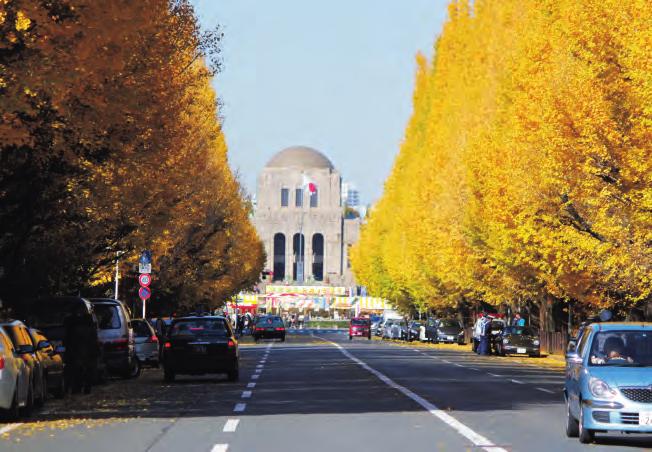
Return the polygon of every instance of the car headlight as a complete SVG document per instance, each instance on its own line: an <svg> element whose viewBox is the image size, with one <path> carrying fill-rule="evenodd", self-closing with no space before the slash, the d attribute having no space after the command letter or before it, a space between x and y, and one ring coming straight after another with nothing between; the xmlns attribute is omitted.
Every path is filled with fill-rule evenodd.
<svg viewBox="0 0 652 452"><path fill-rule="evenodd" d="M591 377L589 381L589 389L592 395L600 399L612 399L617 395L616 391L611 388L607 383L602 380L598 378Z"/></svg>
<svg viewBox="0 0 652 452"><path fill-rule="evenodd" d="M502 342L504 343L502 344L509 344L509 339L505 338L504 338Z"/></svg>
<svg viewBox="0 0 652 452"><path fill-rule="evenodd" d="M538 346L540 343L540 341L538 340L534 340L533 343L533 345Z"/></svg>

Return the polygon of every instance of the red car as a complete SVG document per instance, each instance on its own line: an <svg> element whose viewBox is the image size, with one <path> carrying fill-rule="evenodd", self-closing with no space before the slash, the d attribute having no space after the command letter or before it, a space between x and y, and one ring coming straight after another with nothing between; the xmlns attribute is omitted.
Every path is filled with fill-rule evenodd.
<svg viewBox="0 0 652 452"><path fill-rule="evenodd" d="M371 335L370 320L367 318L353 318L350 323L349 330L349 339L351 340L355 337L366 337L371 341Z"/></svg>

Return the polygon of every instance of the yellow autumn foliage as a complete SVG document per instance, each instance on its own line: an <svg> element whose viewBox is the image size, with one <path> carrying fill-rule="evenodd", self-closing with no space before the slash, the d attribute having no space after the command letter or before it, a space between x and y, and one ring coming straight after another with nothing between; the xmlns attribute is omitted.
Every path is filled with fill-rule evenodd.
<svg viewBox="0 0 652 452"><path fill-rule="evenodd" d="M482 301L497 305L518 305L524 302L571 301L588 306L629 306L647 302L652 294L652 42L652 10L646 0L456 0L449 7L449 16L429 64L419 55L412 117L383 195L371 213L351 260L357 277L375 295L387 296L406 307L439 309L466 301Z"/></svg>

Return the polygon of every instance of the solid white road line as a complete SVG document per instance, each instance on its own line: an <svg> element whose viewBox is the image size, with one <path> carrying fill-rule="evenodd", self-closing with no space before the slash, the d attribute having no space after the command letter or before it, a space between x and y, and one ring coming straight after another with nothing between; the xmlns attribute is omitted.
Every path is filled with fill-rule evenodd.
<svg viewBox="0 0 652 452"><path fill-rule="evenodd" d="M224 432L230 433L235 432L240 421L239 419L228 419L224 426L223 431Z"/></svg>
<svg viewBox="0 0 652 452"><path fill-rule="evenodd" d="M467 367L466 366L456 363L454 363L455 366L465 368L463 367Z"/></svg>
<svg viewBox="0 0 652 452"><path fill-rule="evenodd" d="M211 452L227 452L228 450L228 444L215 444L211 450Z"/></svg>
<svg viewBox="0 0 652 452"><path fill-rule="evenodd" d="M543 388L537 387L534 389L536 389L543 392L551 394L554 394L555 392L551 390L550 390Z"/></svg>
<svg viewBox="0 0 652 452"><path fill-rule="evenodd" d="M502 375L492 373L488 373L488 375L495 377L502 377Z"/></svg>
<svg viewBox="0 0 652 452"><path fill-rule="evenodd" d="M489 452L507 452L504 448L497 446L483 436L474 431L450 415L440 409L435 405L407 388L395 382L385 375L370 366L363 361L354 356L348 351L338 344L333 342L328 341L350 359L375 376L387 385L395 389L414 401L421 406L428 412L442 421L472 442L475 446L483 449Z"/></svg>
<svg viewBox="0 0 652 452"><path fill-rule="evenodd" d="M241 397L244 398L251 398L252 394L252 391L243 391Z"/></svg>
<svg viewBox="0 0 652 452"><path fill-rule="evenodd" d="M235 406L233 411L236 412L244 412L246 408L246 403L237 403Z"/></svg>
<svg viewBox="0 0 652 452"><path fill-rule="evenodd" d="M250 377L253 379L258 379L260 375L259 374L255 374Z"/></svg>
<svg viewBox="0 0 652 452"><path fill-rule="evenodd" d="M451 362L447 360L442 359L442 363L443 362L447 364L451 364Z"/></svg>
<svg viewBox="0 0 652 452"><path fill-rule="evenodd" d="M0 428L0 435L7 433L21 426L23 424L21 423L12 423Z"/></svg>
<svg viewBox="0 0 652 452"><path fill-rule="evenodd" d="M511 382L518 384L525 384L525 383L519 380L514 379L510 379Z"/></svg>

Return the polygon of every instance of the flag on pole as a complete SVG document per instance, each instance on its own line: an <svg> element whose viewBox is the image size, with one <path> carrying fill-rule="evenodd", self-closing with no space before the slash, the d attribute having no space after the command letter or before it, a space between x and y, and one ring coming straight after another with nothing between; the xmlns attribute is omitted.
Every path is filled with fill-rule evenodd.
<svg viewBox="0 0 652 452"><path fill-rule="evenodd" d="M303 186L308 192L311 195L315 194L317 190L317 187L313 180L304 174L302 175L303 179Z"/></svg>

